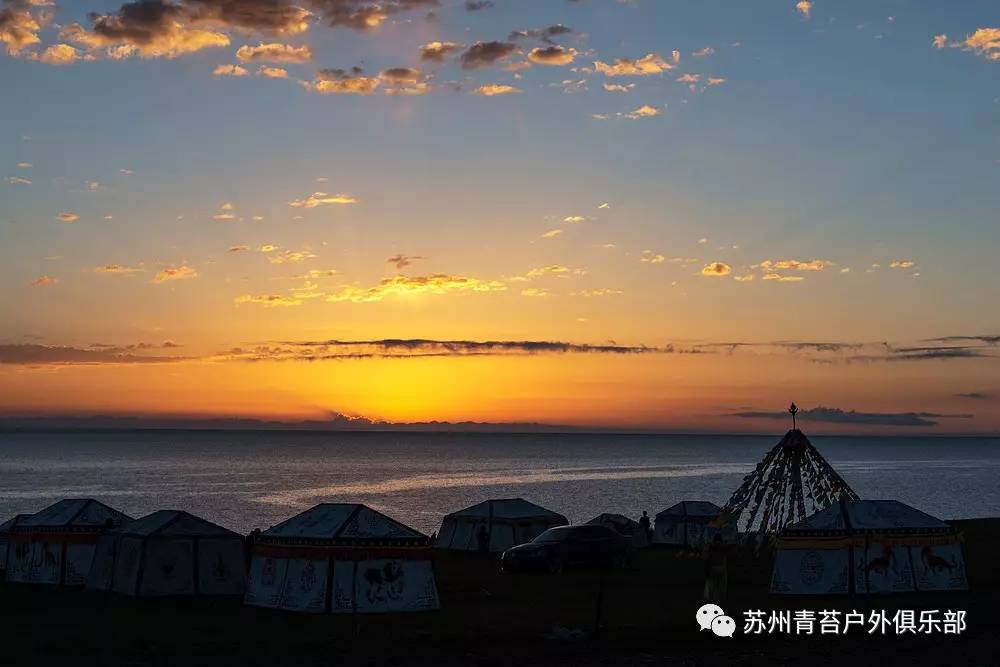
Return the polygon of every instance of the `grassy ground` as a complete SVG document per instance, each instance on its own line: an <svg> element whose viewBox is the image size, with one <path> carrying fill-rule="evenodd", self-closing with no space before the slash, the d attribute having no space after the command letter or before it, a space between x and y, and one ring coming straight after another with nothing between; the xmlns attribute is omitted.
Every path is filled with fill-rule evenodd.
<svg viewBox="0 0 1000 667"><path fill-rule="evenodd" d="M1000 606L1000 578L995 567L1000 540L1000 519L955 522L966 535L966 557L973 589L970 593L918 594L830 599L773 597L766 593L771 559L738 555L730 560L730 596L724 606L742 628L742 612L748 609L966 609L968 628L961 636L868 636L864 631L842 636L743 636L724 639L698 630L693 614L702 603L703 565L700 559L658 549L641 552L630 569L609 574L589 570L558 575L499 575L493 559L474 554L440 554L435 565L443 609L434 613L378 616L300 615L246 607L235 603L133 602L84 593L45 591L32 587L0 587L0 632L4 664L197 665L406 665L415 664L495 666L545 664L576 665L665 663L684 665L833 664L1000 665L996 611Z"/></svg>

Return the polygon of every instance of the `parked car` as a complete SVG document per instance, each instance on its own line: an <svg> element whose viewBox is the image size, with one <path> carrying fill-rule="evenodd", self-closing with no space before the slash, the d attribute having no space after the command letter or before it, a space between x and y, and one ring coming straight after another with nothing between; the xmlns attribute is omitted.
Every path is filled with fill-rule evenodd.
<svg viewBox="0 0 1000 667"><path fill-rule="evenodd" d="M593 565L620 568L627 566L632 550L631 539L601 525L578 525L550 528L528 543L515 546L502 553L501 567L504 572L534 570L559 573L566 567L577 565Z"/></svg>

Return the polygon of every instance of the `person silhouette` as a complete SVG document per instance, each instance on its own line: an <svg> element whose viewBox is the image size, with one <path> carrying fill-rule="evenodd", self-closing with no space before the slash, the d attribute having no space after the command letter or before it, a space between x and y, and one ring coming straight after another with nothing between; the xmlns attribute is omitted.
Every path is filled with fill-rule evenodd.
<svg viewBox="0 0 1000 667"><path fill-rule="evenodd" d="M640 518L638 522L641 528L645 534L648 540L650 540L652 536L651 534L650 519L647 513L644 509Z"/></svg>

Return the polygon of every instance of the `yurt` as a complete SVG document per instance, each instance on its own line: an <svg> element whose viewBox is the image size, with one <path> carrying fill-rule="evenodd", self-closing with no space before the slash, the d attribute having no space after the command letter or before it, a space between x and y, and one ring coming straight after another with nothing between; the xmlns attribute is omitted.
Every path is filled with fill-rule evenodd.
<svg viewBox="0 0 1000 667"><path fill-rule="evenodd" d="M6 580L12 582L81 586L86 583L96 545L101 535L133 519L123 513L93 499L65 499L17 522L9 534Z"/></svg>
<svg viewBox="0 0 1000 667"><path fill-rule="evenodd" d="M721 508L713 503L705 501L682 501L656 514L652 541L656 544L673 545L696 548L713 541L716 534L721 534L725 542L730 543L735 541L737 536L735 521L721 526L712 525L718 517Z"/></svg>
<svg viewBox="0 0 1000 667"><path fill-rule="evenodd" d="M809 594L888 593L918 591L966 590L968 586L964 559L959 535L946 523L899 501L891 500L841 500L808 518L784 529L778 537L770 592L782 594Z"/></svg>
<svg viewBox="0 0 1000 667"><path fill-rule="evenodd" d="M793 418L793 426L775 446L768 451L752 472L745 476L742 484L733 494L719 513L719 518L711 524L717 527L732 525L738 530L752 537L760 545L774 539L781 530L803 520L841 500L858 500L858 495L819 452L802 431L794 427L794 417L798 409L793 402L789 411Z"/></svg>
<svg viewBox="0 0 1000 667"><path fill-rule="evenodd" d="M603 513L587 522L589 524L602 525L632 539L632 545L636 548L641 548L649 545L649 537L638 522L623 515L612 513Z"/></svg>
<svg viewBox="0 0 1000 667"><path fill-rule="evenodd" d="M15 526L17 526L21 521L30 516L29 514L18 514L0 525L0 575L6 570L7 564L7 556L9 540L9 534Z"/></svg>
<svg viewBox="0 0 1000 667"><path fill-rule="evenodd" d="M127 524L100 537L89 573L86 588L137 597L182 596L230 596L243 595L245 591L245 562L243 540L241 535L199 517L177 510L160 510Z"/></svg>
<svg viewBox="0 0 1000 667"><path fill-rule="evenodd" d="M327 503L318 505L261 533L251 547L251 563L244 601L250 605L304 612L363 613L428 611L440 608L431 557L430 541L428 537L362 504Z"/></svg>
<svg viewBox="0 0 1000 667"><path fill-rule="evenodd" d="M483 534L488 552L501 552L513 546L529 542L549 528L569 524L567 517L520 498L488 500L445 516L435 544L439 548L472 551L480 550L480 534Z"/></svg>

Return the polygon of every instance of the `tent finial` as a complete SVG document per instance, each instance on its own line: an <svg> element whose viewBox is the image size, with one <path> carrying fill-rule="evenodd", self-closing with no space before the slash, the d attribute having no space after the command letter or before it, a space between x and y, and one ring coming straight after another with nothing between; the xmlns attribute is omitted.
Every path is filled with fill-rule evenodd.
<svg viewBox="0 0 1000 667"><path fill-rule="evenodd" d="M798 408L793 401L788 410L792 417L793 421L793 430L796 430L796 415L798 411Z"/></svg>

